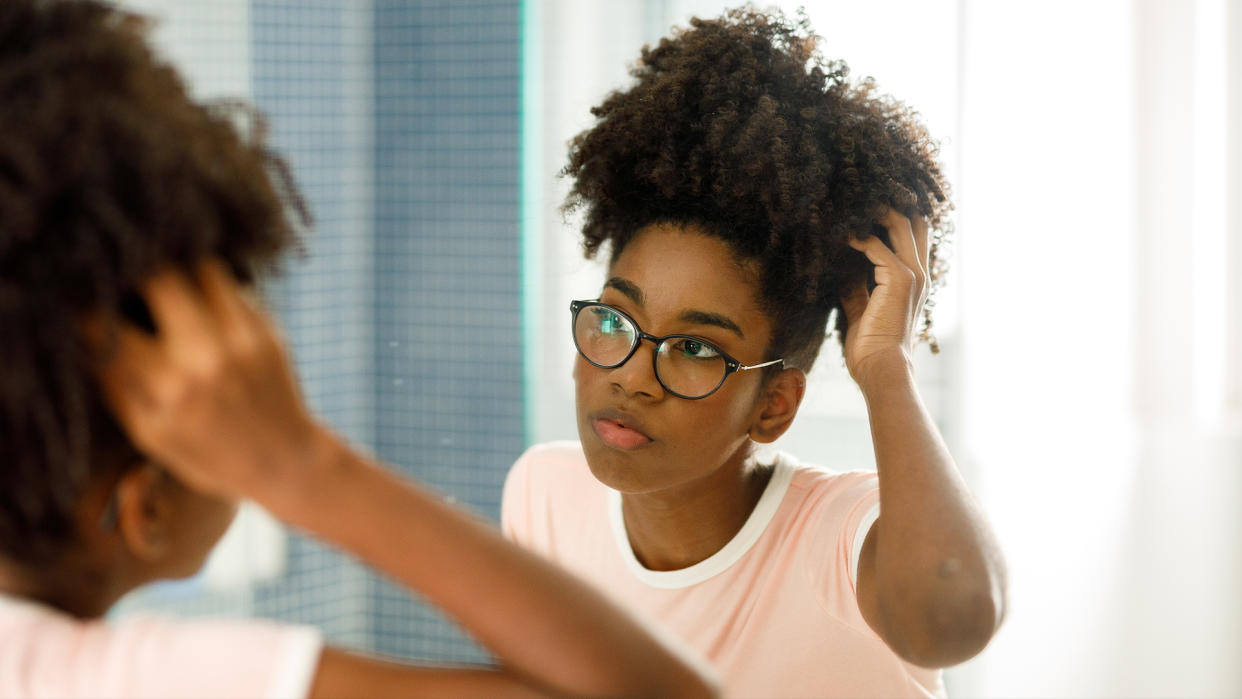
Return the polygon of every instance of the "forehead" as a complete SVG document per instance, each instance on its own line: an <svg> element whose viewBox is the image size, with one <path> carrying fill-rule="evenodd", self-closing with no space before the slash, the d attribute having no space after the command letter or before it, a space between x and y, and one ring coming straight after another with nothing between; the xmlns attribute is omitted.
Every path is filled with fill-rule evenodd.
<svg viewBox="0 0 1242 699"><path fill-rule="evenodd" d="M660 321L662 316L676 316L687 310L705 311L725 315L742 327L748 338L754 333L766 335L769 321L759 306L759 275L757 263L739 258L727 242L679 224L655 224L640 230L613 262L608 275L634 283L643 294L643 314L654 321Z"/></svg>

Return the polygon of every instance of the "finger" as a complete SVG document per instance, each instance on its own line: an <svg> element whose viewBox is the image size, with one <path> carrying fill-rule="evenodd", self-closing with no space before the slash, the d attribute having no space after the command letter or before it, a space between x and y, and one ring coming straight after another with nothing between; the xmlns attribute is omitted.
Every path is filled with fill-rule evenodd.
<svg viewBox="0 0 1242 699"><path fill-rule="evenodd" d="M200 349L213 345L214 322L201 292L184 272L177 270L166 270L153 276L143 285L142 296L150 309L159 331L159 341L165 343L173 354L179 356L196 354Z"/></svg>
<svg viewBox="0 0 1242 699"><path fill-rule="evenodd" d="M151 394L146 383L148 371L163 364L162 348L152 335L116 317L109 318L102 312L96 311L80 321L82 335L93 358L92 370L105 401L122 422L142 406L150 404Z"/></svg>
<svg viewBox="0 0 1242 699"><path fill-rule="evenodd" d="M889 207L880 222L888 231L890 240L893 245L893 249L903 264L911 270L921 274L923 267L920 263L921 257L921 252L918 247L910 219Z"/></svg>
<svg viewBox="0 0 1242 699"><path fill-rule="evenodd" d="M96 376L106 402L132 439L141 430L146 417L156 406L153 383L161 372L166 371L167 361L161 344L146 332L125 324L120 324L114 328L116 343L102 356L96 369ZM94 334L100 332L97 328L89 331Z"/></svg>
<svg viewBox="0 0 1242 699"><path fill-rule="evenodd" d="M220 327L229 341L232 350L253 358L255 352L282 363L289 363L285 340L278 326L265 310L257 297L233 275L229 268L218 261L203 266L200 272L205 295L220 317Z"/></svg>
<svg viewBox="0 0 1242 699"><path fill-rule="evenodd" d="M914 237L918 252L918 256L921 263L921 267L925 277L930 277L930 250L929 229L926 219L920 215L916 215L912 220Z"/></svg>
<svg viewBox="0 0 1242 699"><path fill-rule="evenodd" d="M226 265L220 260L209 260L200 265L197 271L197 275L205 302L223 329L231 334L249 332L256 324L259 313L252 302L247 296L245 288L240 284Z"/></svg>
<svg viewBox="0 0 1242 699"><path fill-rule="evenodd" d="M891 249L877 236L872 236L866 239L860 239L852 235L847 243L853 248L863 253L873 265L877 266L877 275L881 268L887 268L897 266L903 266L896 253Z"/></svg>
<svg viewBox="0 0 1242 699"><path fill-rule="evenodd" d="M104 403L123 431L136 446L142 447L140 435L147 417L154 412L156 402L151 394L142 383L141 376L134 373L128 365L110 365L106 371L99 372L97 379Z"/></svg>
<svg viewBox="0 0 1242 699"><path fill-rule="evenodd" d="M908 287L913 288L919 284L920 280L918 273L910 268L899 258L895 252L875 235L865 240L860 240L852 236L849 245L865 254L870 262L875 265L873 274L876 287L895 285L902 288Z"/></svg>
<svg viewBox="0 0 1242 699"><path fill-rule="evenodd" d="M79 325L83 338L100 366L105 366L123 359L130 355L138 357L144 362L158 360L161 351L158 339L147 332L136 327L119 316L109 317L99 310L81 319Z"/></svg>

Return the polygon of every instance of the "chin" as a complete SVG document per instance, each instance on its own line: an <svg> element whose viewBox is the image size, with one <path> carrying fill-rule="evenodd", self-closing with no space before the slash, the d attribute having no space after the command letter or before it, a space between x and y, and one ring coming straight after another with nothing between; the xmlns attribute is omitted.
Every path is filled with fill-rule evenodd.
<svg viewBox="0 0 1242 699"><path fill-rule="evenodd" d="M614 490L624 493L642 493L659 489L659 484L652 484L645 457L646 450L639 452L625 452L612 449L598 442L593 433L590 440L583 438L583 448L589 468L596 479L604 485Z"/></svg>

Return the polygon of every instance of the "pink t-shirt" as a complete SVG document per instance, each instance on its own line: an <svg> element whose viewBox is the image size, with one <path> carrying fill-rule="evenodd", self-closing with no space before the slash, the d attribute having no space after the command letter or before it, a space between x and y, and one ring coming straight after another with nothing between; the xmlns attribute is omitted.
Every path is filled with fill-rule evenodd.
<svg viewBox="0 0 1242 699"><path fill-rule="evenodd" d="M0 697L156 697L167 699L178 697L304 697L308 694L322 648L321 636L317 629L258 621L179 621L151 618L136 618L115 623L79 620L43 605L0 595Z"/></svg>
<svg viewBox="0 0 1242 699"><path fill-rule="evenodd" d="M940 672L908 664L891 651L861 616L855 592L855 568L864 537L879 513L878 478L871 472L834 473L801 464L784 454L778 455L772 477L752 514L737 535L711 558L675 572L645 569L633 554L621 515L621 495L594 480L579 444L566 442L531 447L515 464L506 481L501 516L507 536L565 566L613 596L621 604L666 627L703 653L720 671L727 697L921 697L945 695Z"/></svg>

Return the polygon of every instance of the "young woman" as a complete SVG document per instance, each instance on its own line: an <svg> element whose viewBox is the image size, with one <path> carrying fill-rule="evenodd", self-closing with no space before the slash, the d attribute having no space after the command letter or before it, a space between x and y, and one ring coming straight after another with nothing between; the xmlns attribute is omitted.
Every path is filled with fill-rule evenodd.
<svg viewBox="0 0 1242 699"><path fill-rule="evenodd" d="M688 657L589 588L416 485L404 482L349 448L308 413L276 332L243 292L255 269L274 260L293 236L281 192L295 196L281 162L260 143L241 138L229 118L192 102L175 72L151 56L139 19L92 1L6 0L0 3L0 491L0 697L349 696L712 695L713 681ZM414 667L363 657L323 645L316 630L264 622L128 619L109 625L100 618L119 597L148 581L193 574L225 529L240 497L252 498L286 521L348 550L444 609L496 654L500 668Z"/></svg>
<svg viewBox="0 0 1242 699"><path fill-rule="evenodd" d="M659 621L707 655L723 675L725 694L744 696L923 696L943 693L938 669L968 659L986 646L1004 615L1004 568L992 534L962 480L918 394L910 359L915 341L926 332L924 307L936 270L937 237L948 204L934 145L908 109L848 80L844 65L820 61L807 30L776 16L741 9L715 21L701 21L643 51L632 86L611 95L593 111L598 122L574 140L566 173L574 179L568 207L585 212L584 243L589 256L606 247L611 263L599 298L572 302L570 328L579 353L574 370L580 443L537 446L518 460L506 484L503 518L508 535L593 580L623 603ZM793 422L834 308L848 369L867 400L878 472L829 472L780 454L773 462L757 459L755 445L774 442Z"/></svg>

